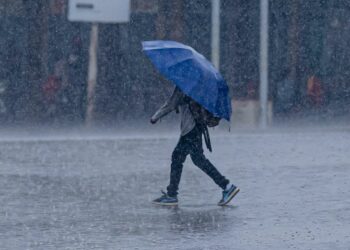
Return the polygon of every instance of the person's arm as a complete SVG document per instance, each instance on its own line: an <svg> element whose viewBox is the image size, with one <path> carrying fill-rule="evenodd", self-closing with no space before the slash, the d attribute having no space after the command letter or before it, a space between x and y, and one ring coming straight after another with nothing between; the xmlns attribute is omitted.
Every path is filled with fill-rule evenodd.
<svg viewBox="0 0 350 250"><path fill-rule="evenodd" d="M156 112L151 118L151 123L155 123L161 118L165 116L176 109L181 101L183 97L182 92L176 87L171 96L160 109L156 111Z"/></svg>

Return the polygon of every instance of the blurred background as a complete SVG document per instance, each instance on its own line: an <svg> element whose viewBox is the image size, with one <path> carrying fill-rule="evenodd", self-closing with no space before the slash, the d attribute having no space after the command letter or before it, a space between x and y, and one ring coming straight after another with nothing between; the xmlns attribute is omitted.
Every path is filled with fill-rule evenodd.
<svg viewBox="0 0 350 250"><path fill-rule="evenodd" d="M67 125L85 124L87 108L87 84L91 23L68 21L68 0L0 0L0 123L9 126L14 124ZM310 1L296 0L270 0L268 18L268 101L268 116L271 124L286 120L311 119L318 121L328 120L333 121L346 119L349 115L350 67L349 45L350 41L350 2L345 0L314 0ZM93 121L99 124L117 124L121 122L132 122L145 121L165 99L170 94L172 87L153 68L141 51L141 41L161 39L178 41L190 45L209 59L213 57L213 0L130 0L130 22L116 24L100 23L98 27L97 81L94 93L94 108ZM257 124L259 113L260 17L260 0L221 0L219 14L218 56L218 67L230 86L233 100L234 115L233 123L252 126Z"/></svg>

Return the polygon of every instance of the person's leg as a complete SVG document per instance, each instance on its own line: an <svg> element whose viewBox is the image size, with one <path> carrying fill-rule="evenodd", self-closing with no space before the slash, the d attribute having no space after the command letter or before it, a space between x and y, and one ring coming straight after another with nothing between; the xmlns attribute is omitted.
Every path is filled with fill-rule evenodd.
<svg viewBox="0 0 350 250"><path fill-rule="evenodd" d="M183 168L183 164L189 152L188 151L188 143L186 139L186 136L182 136L179 141L172 154L171 164L170 179L170 183L168 187L167 188L167 194L172 197L176 197L178 193L178 189L182 173Z"/></svg>
<svg viewBox="0 0 350 250"><path fill-rule="evenodd" d="M199 129L195 128L197 129L196 133L193 134L191 142L191 146L190 155L192 160L194 164L207 174L208 176L212 178L215 183L224 190L229 182L215 167L204 155L202 144L202 135Z"/></svg>

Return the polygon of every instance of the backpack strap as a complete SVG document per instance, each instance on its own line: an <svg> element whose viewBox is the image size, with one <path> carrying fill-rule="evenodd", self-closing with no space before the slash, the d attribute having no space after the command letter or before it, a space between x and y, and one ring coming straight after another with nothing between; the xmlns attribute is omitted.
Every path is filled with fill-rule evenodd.
<svg viewBox="0 0 350 250"><path fill-rule="evenodd" d="M210 138L208 129L206 125L204 125L202 131L202 132L204 136L205 143L210 153L211 151L212 153L212 148Z"/></svg>

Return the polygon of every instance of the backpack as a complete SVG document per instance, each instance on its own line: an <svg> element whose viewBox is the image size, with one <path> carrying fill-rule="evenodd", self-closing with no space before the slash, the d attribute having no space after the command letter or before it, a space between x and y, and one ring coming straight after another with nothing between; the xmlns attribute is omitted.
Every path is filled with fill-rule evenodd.
<svg viewBox="0 0 350 250"><path fill-rule="evenodd" d="M187 102L189 106L189 108L192 114L194 119L198 124L207 126L208 127L214 127L218 126L221 119L222 118L216 117L214 115L192 99L188 98Z"/></svg>

